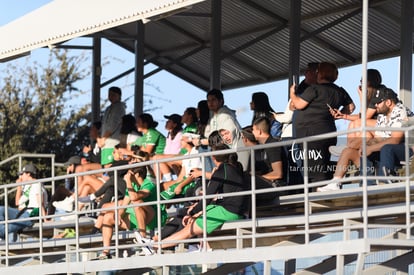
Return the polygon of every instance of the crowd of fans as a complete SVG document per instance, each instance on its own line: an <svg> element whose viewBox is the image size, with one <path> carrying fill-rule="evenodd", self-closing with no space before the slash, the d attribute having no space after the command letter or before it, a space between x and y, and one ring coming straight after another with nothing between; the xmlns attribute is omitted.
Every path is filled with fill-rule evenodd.
<svg viewBox="0 0 414 275"><path fill-rule="evenodd" d="M114 196L121 207L118 211L119 228L136 231L136 240L145 243L148 237L152 237L156 249L158 240L180 240L190 238L203 233L202 204L197 199L177 205L177 215L166 223L168 203L162 204L159 212L156 205L138 205L142 203L156 201L159 189L161 199L167 201L179 197L198 196L201 191L201 177L209 181L204 194L217 196L207 199L206 218L206 232L210 233L221 226L225 221L240 219L249 214L249 200L244 196L220 196L221 193L231 193L251 189L254 178L255 189L272 188L272 192L257 195L257 204L271 204L278 196L277 188L281 186L303 184L305 173L309 183L333 179L332 183L318 188L313 191L330 191L342 188L339 179L344 176L350 162L360 168L362 134L349 135L346 145L337 146L337 137L324 138L307 143L306 152L303 143L295 143L291 146L277 146L278 141L319 135L336 131L335 119L350 120L349 128L356 128L362 124L360 114L354 114L355 104L347 92L334 83L338 76L337 66L329 62L309 63L305 71L305 79L298 85L293 84L290 88L290 99L283 113L278 113L272 108L266 92L253 92L250 107L253 112L252 124L241 128L234 111L225 105L223 94L220 90L214 89L208 92L205 100L201 100L196 107L187 107L182 114L165 114L167 137L157 130L158 124L150 113L143 113L136 117L125 114L125 107L121 100L122 93L119 87L111 87L107 93L111 104L105 111L101 122L93 122L90 133L91 145L85 147L81 155L72 157L65 163L68 174L126 165L154 160L161 161L158 165L145 165L129 169L121 169L116 172L91 174L86 176L78 176L56 189L46 210L47 198L43 196L41 185L19 188L16 197L16 210L9 209L8 218L30 217L34 211L51 214L57 211L68 211L76 201L79 211L93 202L100 210L92 233L102 232L104 248L109 246L115 225ZM377 169L379 175L392 175L398 163L405 160L403 132L380 130L384 127L400 127L413 113L401 103L396 93L382 84L381 75L377 70L371 69L367 72L369 89L364 93L359 85L360 99L367 94L367 126L377 126L376 131L367 135L367 155L371 166L378 162ZM238 150L234 153L218 153L201 161L200 152L245 148L262 144L275 144L275 146L256 150L252 156L249 150ZM31 164L27 164L21 173L19 181L35 180L36 168ZM31 225L30 221L25 223L14 223L8 227L10 233ZM332 164L331 155L340 156L335 174L327 167ZM157 225L158 218L164 227L156 236L147 236ZM194 156L183 160L163 161L178 156ZM110 251L105 248L100 258L110 258ZM0 227L0 239L5 237L4 228ZM176 245L171 242L162 244L161 248ZM4 218L5 209L0 207L0 218ZM153 253L149 247L145 247L146 254ZM309 166L303 166L305 155Z"/></svg>

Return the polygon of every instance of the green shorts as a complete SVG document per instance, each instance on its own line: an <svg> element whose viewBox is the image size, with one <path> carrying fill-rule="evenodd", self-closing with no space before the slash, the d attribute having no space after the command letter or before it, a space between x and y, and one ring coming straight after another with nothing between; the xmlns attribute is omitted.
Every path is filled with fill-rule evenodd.
<svg viewBox="0 0 414 275"><path fill-rule="evenodd" d="M219 205L208 205L206 209L206 218L207 232L208 234L212 232L216 229L220 227L224 222L234 220L238 220L243 218L241 215L235 214L227 210L223 207ZM203 216L200 216L200 217L196 219L196 223L202 230L203 228Z"/></svg>
<svg viewBox="0 0 414 275"><path fill-rule="evenodd" d="M138 221L137 221L135 212L133 207L130 207L126 209L126 213L130 214L129 215L130 223L130 230L137 229L138 229ZM153 207L156 214L155 215L151 221L146 225L146 229L148 230L152 230L157 227L157 210L156 206L151 206ZM161 226L164 226L168 218L168 217L167 213L165 209L165 205L163 205L161 212Z"/></svg>
<svg viewBox="0 0 414 275"><path fill-rule="evenodd" d="M102 148L101 151L101 165L105 165L113 162L114 158L113 154L114 148Z"/></svg>

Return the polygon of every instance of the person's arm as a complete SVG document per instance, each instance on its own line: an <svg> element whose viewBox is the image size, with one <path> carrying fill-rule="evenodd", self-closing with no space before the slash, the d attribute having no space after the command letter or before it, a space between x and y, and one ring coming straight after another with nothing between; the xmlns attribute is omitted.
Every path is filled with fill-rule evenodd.
<svg viewBox="0 0 414 275"><path fill-rule="evenodd" d="M293 84L290 88L290 92L291 108L298 110L300 110L306 108L309 104L310 103L306 101L300 97L296 95L295 91L296 85L297 84Z"/></svg>
<svg viewBox="0 0 414 275"><path fill-rule="evenodd" d="M124 179L126 183L126 186L128 191L129 197L131 201L136 201L141 200L149 196L150 195L150 191L148 190L141 190L137 191L133 188L132 183L131 177L133 176L131 171L127 171L129 172L125 174Z"/></svg>
<svg viewBox="0 0 414 275"><path fill-rule="evenodd" d="M22 185L18 185L20 186L17 186L15 198L15 206L17 207L19 206L19 202L22 195ZM19 177L16 181L16 183L17 183L21 182L21 178L19 175Z"/></svg>
<svg viewBox="0 0 414 275"><path fill-rule="evenodd" d="M387 144L400 144L404 137L404 133L402 132L398 132L394 131L393 133L392 131L391 137L384 139L379 139L377 138L371 139L369 143L366 148L367 152L367 156L368 156L374 152L376 152L380 151L383 146ZM362 155L362 147L360 151Z"/></svg>
<svg viewBox="0 0 414 275"><path fill-rule="evenodd" d="M177 195L181 194L182 191L185 186L189 184L194 180L193 178L189 176L189 177L185 178L187 179L181 180L181 181L176 187L174 190L175 194Z"/></svg>
<svg viewBox="0 0 414 275"><path fill-rule="evenodd" d="M282 123L291 123L293 115L293 111L291 110L290 109L291 101L290 99L285 109L284 113L280 114L278 114L274 113L273 115L276 120Z"/></svg>
<svg viewBox="0 0 414 275"><path fill-rule="evenodd" d="M342 114L346 114L348 115L352 113L355 109L355 105L353 102L343 107L340 111Z"/></svg>
<svg viewBox="0 0 414 275"><path fill-rule="evenodd" d="M274 180L281 179L283 178L283 174L282 161L277 161L272 163L271 162L272 170L272 171L268 173L261 175L263 177L268 180Z"/></svg>

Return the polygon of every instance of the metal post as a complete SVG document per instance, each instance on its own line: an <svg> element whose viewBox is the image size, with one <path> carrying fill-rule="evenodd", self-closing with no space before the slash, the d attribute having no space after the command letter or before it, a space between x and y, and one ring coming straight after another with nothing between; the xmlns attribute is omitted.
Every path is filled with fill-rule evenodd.
<svg viewBox="0 0 414 275"><path fill-rule="evenodd" d="M290 3L290 10L289 33L289 79L288 83L289 87L293 84L293 77L298 84L300 70L299 66L300 62L300 36L301 14L301 0L291 0Z"/></svg>
<svg viewBox="0 0 414 275"><path fill-rule="evenodd" d="M135 84L134 107L134 113L136 118L142 113L144 108L143 104L144 100L144 59L145 53L144 55L145 35L145 27L142 21L137 21L137 36L135 42Z"/></svg>
<svg viewBox="0 0 414 275"><path fill-rule="evenodd" d="M412 28L413 20L413 1L401 1L401 35L400 64L400 91L399 95L401 99L405 105L411 108L412 106L412 66L413 44L412 38L413 26Z"/></svg>
<svg viewBox="0 0 414 275"><path fill-rule="evenodd" d="M211 36L211 55L210 76L210 89L221 89L221 12L221 0L214 0L210 2L212 7Z"/></svg>
<svg viewBox="0 0 414 275"><path fill-rule="evenodd" d="M100 121L100 85L102 69L101 66L101 38L97 37L93 37L92 68L92 88L91 103L92 117L92 121Z"/></svg>

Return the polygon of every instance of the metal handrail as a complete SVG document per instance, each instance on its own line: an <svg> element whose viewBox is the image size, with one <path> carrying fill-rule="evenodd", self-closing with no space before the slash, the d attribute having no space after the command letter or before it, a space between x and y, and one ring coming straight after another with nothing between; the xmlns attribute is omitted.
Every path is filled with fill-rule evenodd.
<svg viewBox="0 0 414 275"><path fill-rule="evenodd" d="M306 192L310 188L322 185L329 182L307 183L293 186L279 187L276 191L283 191L299 189L305 191L298 202L303 203L304 212L287 218L274 216L277 225L286 220L286 225L300 223L304 228L297 227L291 230L270 232L257 232L256 226L267 221L255 216L256 210L255 202L251 206L252 216L250 220L241 222L241 228L251 228L250 234L212 237L204 233L202 237L195 239L204 242L222 240L231 240L242 241L247 239L251 240L251 247L256 248L258 239L266 237L281 237L293 234L304 236L306 246L311 244L311 234L325 234L333 232L343 232L354 231L363 232L365 228L384 228L396 230L402 228L409 232L412 226L409 217L413 216L411 210L414 206L410 199L413 187L410 181L414 176L407 173L397 178L402 181L394 186L405 186L406 197L404 210L401 209L400 204L396 205L384 206L383 210L385 213L389 209L399 209L398 214L405 213L407 220L403 223L393 225L385 224L371 224L368 219L374 210L368 204L363 212L351 210L347 212L351 220L356 218L361 219L360 223L349 225L346 218L340 223L336 223L320 228L312 227L316 219L330 221L335 214L329 212L320 214L312 213L310 206L315 196L326 197L326 199L332 199L329 194L318 194ZM240 151L249 151L253 153L257 150L274 146L288 146L300 142L305 143L319 139L346 134L351 131L344 131L317 136L263 145L212 152L200 153L204 164L204 158L214 155ZM158 166L160 163L173 160L180 160L197 157L194 155L155 160L124 166L97 170L36 180L39 182L48 182L61 180L82 175L88 175L106 171L114 171L146 165ZM74 265L81 260L80 253L95 252L102 248L81 248L79 234L74 240L74 248L69 251L59 252L44 252L40 258L49 255L56 255L60 253L73 253L77 256ZM223 197L239 195L251 195L254 202L254 195L266 192L273 192L277 189L261 190L255 190L255 182L253 177L252 190L242 192L235 194L223 194ZM160 200L159 193L157 201L144 203L136 205L157 205L159 210L161 204L170 203L177 203L192 200L191 198L182 198L165 201ZM372 190L365 185L354 190L365 200ZM120 244L116 238L115 245L109 248L117 250L130 248L137 246L133 244ZM0 256L0 260L5 258L7 263L9 258L39 256L38 252L24 255L10 256ZM407 141L414 127L390 128L390 130L405 130ZM96 213L102 210L96 209L88 210L87 212L76 209L74 213L79 216L88 213ZM2 188L9 189L14 188L22 183L11 183ZM373 179L378 177L365 177L361 175L353 178L357 180ZM212 196L203 195L200 199L204 201ZM365 239L369 237L364 234L357 238ZM100 266L94 265L95 270L102 270ZM115 225L115 236L118 236L118 229ZM158 190L160 179L156 178ZM383 192L391 192L386 187ZM79 225L76 221L76 229L79 230ZM407 162L405 171L409 171ZM187 240L179 243L186 243L191 242ZM341 182L350 180L342 178ZM375 210L376 216L380 210ZM407 151L409 143L405 145ZM113 210L119 209L116 205ZM8 246L6 246L6 254L8 251ZM143 264L137 262L138 266ZM164 242L160 239L159 243ZM160 219L157 224L160 225Z"/></svg>

